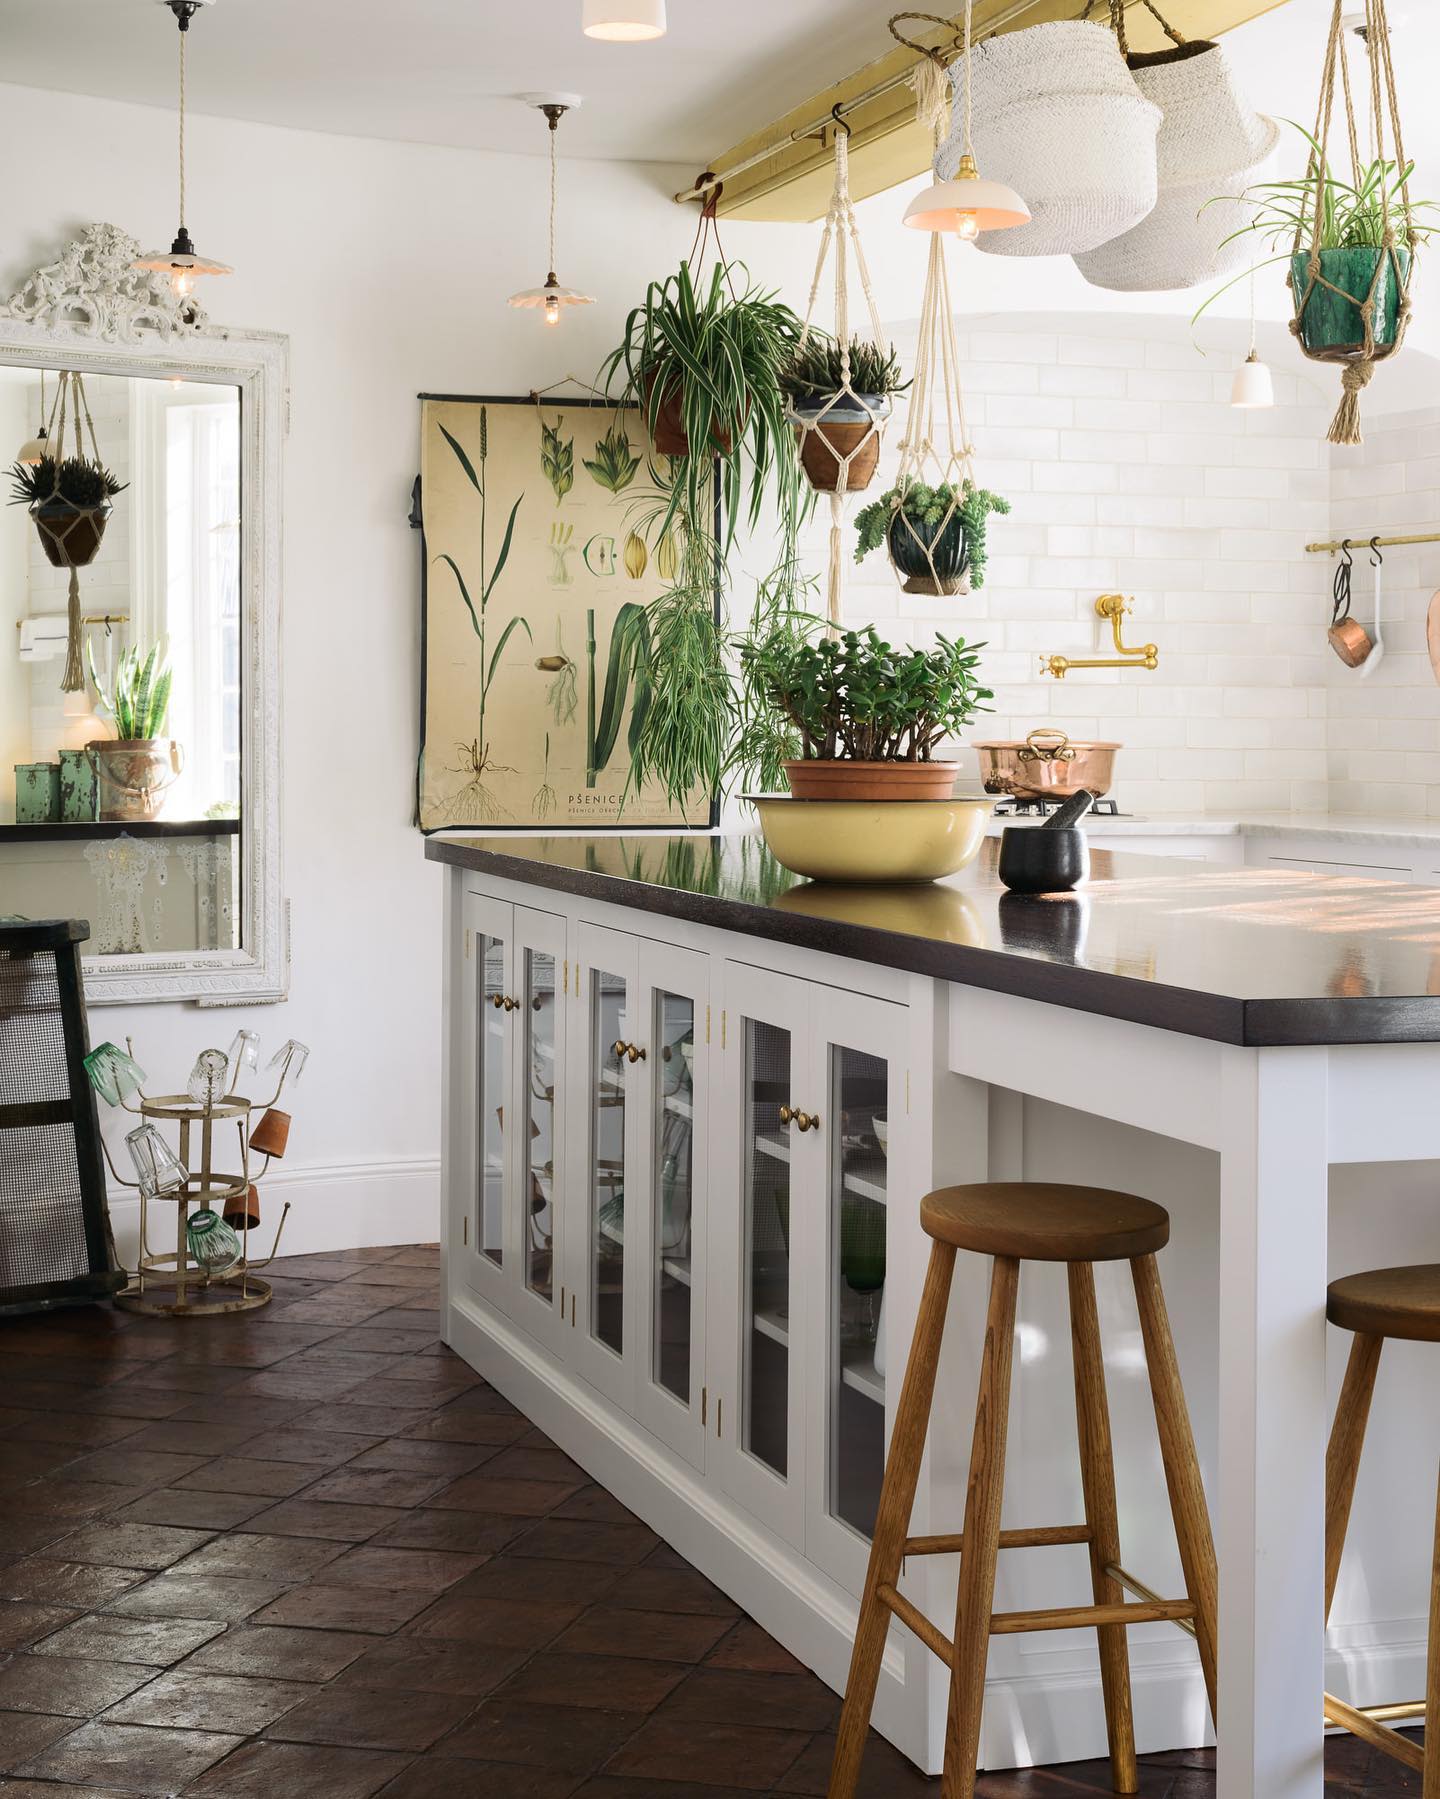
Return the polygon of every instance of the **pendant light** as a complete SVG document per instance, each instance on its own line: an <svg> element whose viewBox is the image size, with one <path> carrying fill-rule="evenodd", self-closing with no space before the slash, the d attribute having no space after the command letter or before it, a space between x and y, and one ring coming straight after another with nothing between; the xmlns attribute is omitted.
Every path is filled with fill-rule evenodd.
<svg viewBox="0 0 1440 1799"><path fill-rule="evenodd" d="M21 466L38 467L48 454L48 433L46 424L45 395L45 372L42 368L40 372L40 412L41 422L36 435L22 446L15 459Z"/></svg>
<svg viewBox="0 0 1440 1799"><path fill-rule="evenodd" d="M1256 328L1254 270L1249 277L1250 311L1249 355L1236 371L1232 384L1230 405L1237 409L1263 409L1273 407L1275 403L1273 381L1269 367L1259 359L1256 338Z"/></svg>
<svg viewBox="0 0 1440 1799"><path fill-rule="evenodd" d="M214 0L156 0L173 12L179 26L179 79L178 83L179 151L179 228L169 251L156 250L142 255L133 265L136 269L161 272L167 275L175 294L182 298L191 294L197 277L208 275L225 275L233 272L231 266L198 256L185 224L186 182L186 49L191 18L202 5L214 4Z"/></svg>
<svg viewBox="0 0 1440 1799"><path fill-rule="evenodd" d="M964 151L954 178L935 182L912 199L904 213L904 224L919 230L953 232L966 241L974 241L982 232L1004 229L1027 223L1032 215L1024 200L1009 185L980 176L973 153L971 68L973 0L966 0L963 47L964 69L963 99Z"/></svg>
<svg viewBox="0 0 1440 1799"><path fill-rule="evenodd" d="M583 0L582 29L586 36L604 41L619 42L653 41L665 35L667 27L665 0Z"/></svg>
<svg viewBox="0 0 1440 1799"><path fill-rule="evenodd" d="M522 99L542 112L549 123L549 268L544 286L518 292L510 296L508 305L518 308L540 308L545 323L550 326L558 325L562 307L593 304L595 298L560 285L555 270L557 183L556 136L560 119L568 111L581 103L578 95L524 95Z"/></svg>

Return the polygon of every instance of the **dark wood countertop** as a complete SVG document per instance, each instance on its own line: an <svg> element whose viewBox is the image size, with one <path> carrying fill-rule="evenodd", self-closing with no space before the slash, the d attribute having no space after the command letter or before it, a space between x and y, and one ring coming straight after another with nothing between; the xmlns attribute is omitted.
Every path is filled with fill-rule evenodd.
<svg viewBox="0 0 1440 1799"><path fill-rule="evenodd" d="M976 864L947 881L911 887L841 887L805 882L777 864L758 836L485 838L450 835L427 840L427 858L513 881L1222 1042L1258 1046L1440 1041L1440 889L1384 880L1150 858L1092 847L1092 879L1078 895L1034 900L1005 893L995 871L999 843L988 840Z"/></svg>
<svg viewBox="0 0 1440 1799"><path fill-rule="evenodd" d="M75 821L17 824L0 824L0 844L22 842L101 841L125 836L152 838L215 837L239 834L241 822L236 818L189 820Z"/></svg>

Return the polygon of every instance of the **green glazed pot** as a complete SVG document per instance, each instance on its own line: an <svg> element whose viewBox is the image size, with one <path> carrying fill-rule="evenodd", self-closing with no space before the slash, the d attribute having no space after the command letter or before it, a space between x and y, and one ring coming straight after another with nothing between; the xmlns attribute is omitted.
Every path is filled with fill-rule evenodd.
<svg viewBox="0 0 1440 1799"><path fill-rule="evenodd" d="M918 519L907 519L897 512L887 527L887 545L894 568L907 577L902 590L908 593L951 595L961 592L969 561L969 546L960 512L957 508L930 527Z"/></svg>
<svg viewBox="0 0 1440 1799"><path fill-rule="evenodd" d="M1314 356L1364 350L1364 323L1359 304L1368 296L1379 259L1385 261L1376 300L1374 328L1376 346L1392 345L1396 339L1401 291L1389 253L1375 248L1327 249L1320 252L1321 275L1343 292L1337 293L1317 282L1307 301L1309 253L1296 253L1292 258L1291 280L1297 311L1304 299L1303 311L1299 315L1300 338L1306 352ZM1404 248L1395 252L1402 269L1408 271L1410 252Z"/></svg>

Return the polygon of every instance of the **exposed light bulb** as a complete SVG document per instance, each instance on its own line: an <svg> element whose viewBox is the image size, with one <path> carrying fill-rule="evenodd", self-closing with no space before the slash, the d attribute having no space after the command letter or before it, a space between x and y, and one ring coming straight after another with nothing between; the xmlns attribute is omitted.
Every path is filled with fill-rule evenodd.
<svg viewBox="0 0 1440 1799"><path fill-rule="evenodd" d="M194 277L190 270L182 268L177 268L172 272L171 279L172 290L178 298L184 298L190 295L194 290Z"/></svg>
<svg viewBox="0 0 1440 1799"><path fill-rule="evenodd" d="M963 241L975 241L980 234L980 228L977 216L972 212L962 212L957 215L956 232Z"/></svg>
<svg viewBox="0 0 1440 1799"><path fill-rule="evenodd" d="M545 325L554 326L558 325L560 315L558 301L551 295L544 302L543 314Z"/></svg>

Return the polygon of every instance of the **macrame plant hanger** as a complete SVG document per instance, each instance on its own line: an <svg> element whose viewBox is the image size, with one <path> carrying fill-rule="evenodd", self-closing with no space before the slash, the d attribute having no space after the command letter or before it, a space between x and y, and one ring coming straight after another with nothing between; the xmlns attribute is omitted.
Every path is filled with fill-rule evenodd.
<svg viewBox="0 0 1440 1799"><path fill-rule="evenodd" d="M1360 396L1372 378L1375 364L1395 354L1402 345L1412 311L1410 289L1415 270L1416 246L1408 180L1399 179L1394 193L1383 174L1379 184L1382 223L1381 244L1369 290L1360 302L1322 273L1321 246L1330 162L1329 139L1339 72L1353 182L1361 186L1362 165L1355 105L1344 47L1343 0L1334 0L1314 136L1318 151L1311 151L1308 172L1315 189L1312 213L1296 225L1293 255L1307 257L1303 290L1292 273L1294 308L1291 329L1309 359L1343 363L1343 397L1327 436L1333 444L1361 444ZM1365 41L1369 71L1374 160L1381 165L1387 160L1386 121L1397 175L1402 176L1407 166L1392 59L1386 0L1365 0ZM1319 288L1356 305L1363 322L1363 344L1307 348L1303 331L1305 318ZM1390 279L1394 280L1399 302L1394 331L1388 341L1376 341L1376 311L1384 303ZM1403 247L1397 240L1396 207L1403 222Z"/></svg>
<svg viewBox="0 0 1440 1799"><path fill-rule="evenodd" d="M967 485L974 483L974 451L966 421L943 232L932 231L909 401L887 537L890 555L908 593L951 595L969 592L968 573L958 570L958 556L949 553L964 526L961 511ZM912 78L919 120L930 127L936 148L948 133L948 87L944 59L937 50L926 50ZM952 485L955 494L939 518L920 527L905 511L905 499L912 487ZM965 98L968 137L971 0L966 0L964 38L966 71Z"/></svg>
<svg viewBox="0 0 1440 1799"><path fill-rule="evenodd" d="M36 497L29 510L46 555L52 566L69 570L67 654L60 686L64 693L78 692L84 688L83 631L78 570L95 559L111 508L107 498L94 505L80 505L61 492L61 472L66 461L66 428L73 417L74 459L86 460L84 434L88 428L91 464L98 472L102 466L97 437L79 372L61 371L47 429L47 449L53 471L51 492Z"/></svg>
<svg viewBox="0 0 1440 1799"><path fill-rule="evenodd" d="M822 452L818 462L834 484L831 490L827 601L830 634L837 635L841 620L844 573L844 506L855 464L869 465L855 490L864 485L873 473L890 405L887 397L861 394L851 383L849 261L852 254L869 318L871 338L878 356L884 357L886 341L849 190L848 149L850 127L833 108L835 180L821 238L796 360L803 359L812 332L814 315L824 271L832 249L834 253L834 337L840 353L841 383L817 412L801 414L792 405L788 414L804 449L807 439L816 439ZM864 419L858 436L854 428Z"/></svg>

